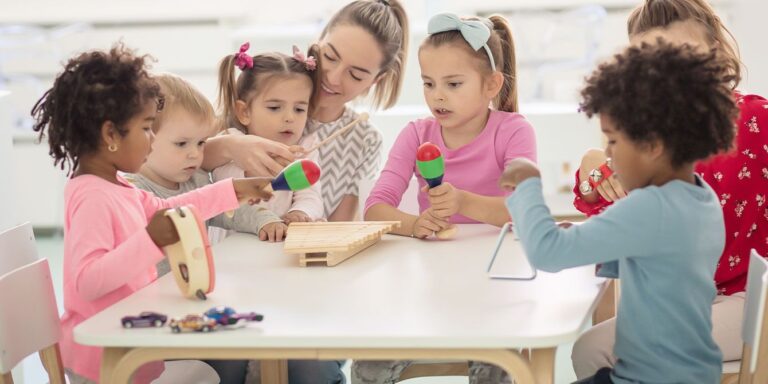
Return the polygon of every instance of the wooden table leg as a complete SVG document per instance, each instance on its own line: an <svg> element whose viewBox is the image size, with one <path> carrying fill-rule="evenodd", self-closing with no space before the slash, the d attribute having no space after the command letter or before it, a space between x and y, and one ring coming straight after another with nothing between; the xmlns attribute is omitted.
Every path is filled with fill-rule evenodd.
<svg viewBox="0 0 768 384"><path fill-rule="evenodd" d="M103 351L101 368L100 373L100 383L118 383L113 376L113 374L119 362L131 349L125 348L112 348L106 347ZM128 384L129 375L123 382L118 384Z"/></svg>
<svg viewBox="0 0 768 384"><path fill-rule="evenodd" d="M532 369L536 384L554 384L555 353L556 349L554 348L543 348L541 349L531 349L530 364Z"/></svg>
<svg viewBox="0 0 768 384"><path fill-rule="evenodd" d="M288 384L288 360L261 360L260 367L261 365L261 373L260 375L262 384Z"/></svg>

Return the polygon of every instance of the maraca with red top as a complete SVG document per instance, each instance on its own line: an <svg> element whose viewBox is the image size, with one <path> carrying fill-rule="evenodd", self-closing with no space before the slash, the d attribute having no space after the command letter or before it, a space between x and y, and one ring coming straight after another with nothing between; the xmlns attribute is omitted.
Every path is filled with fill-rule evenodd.
<svg viewBox="0 0 768 384"><path fill-rule="evenodd" d="M303 159L292 162L264 189L271 192L283 190L290 191L298 191L309 188L319 180L321 172L319 166L311 160L307 159Z"/></svg>
<svg viewBox="0 0 768 384"><path fill-rule="evenodd" d="M444 175L445 167L444 161L440 149L435 145L429 142L420 145L417 151L417 167L420 173L431 189L441 184Z"/></svg>
<svg viewBox="0 0 768 384"><path fill-rule="evenodd" d="M434 188L442 184L443 177L445 172L445 163L440 149L434 144L430 142L425 142L417 149L417 167L421 175L425 180L429 188ZM448 239L453 237L457 231L457 227L453 225L436 233L436 236L440 239Z"/></svg>
<svg viewBox="0 0 768 384"><path fill-rule="evenodd" d="M291 163L263 189L270 192L279 191L298 191L309 188L319 180L321 174L320 167L314 161L307 159L301 159ZM234 215L234 211L228 211L227 215L231 217ZM249 200L248 204L253 204Z"/></svg>

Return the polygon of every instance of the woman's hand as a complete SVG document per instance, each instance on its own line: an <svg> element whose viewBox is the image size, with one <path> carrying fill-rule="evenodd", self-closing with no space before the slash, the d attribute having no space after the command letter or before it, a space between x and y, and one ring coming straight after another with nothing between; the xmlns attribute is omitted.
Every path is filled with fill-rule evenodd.
<svg viewBox="0 0 768 384"><path fill-rule="evenodd" d="M274 177L282 171L286 166L297 158L303 157L303 148L299 146L290 146L254 135L244 135L240 136L231 136L230 150L231 158L234 163L248 174L260 176Z"/></svg>

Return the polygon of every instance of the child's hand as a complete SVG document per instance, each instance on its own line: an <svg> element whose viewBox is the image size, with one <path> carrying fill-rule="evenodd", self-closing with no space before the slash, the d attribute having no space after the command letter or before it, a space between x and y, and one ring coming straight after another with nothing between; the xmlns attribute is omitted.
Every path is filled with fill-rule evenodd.
<svg viewBox="0 0 768 384"><path fill-rule="evenodd" d="M249 177L247 178L238 178L233 180L233 184L238 201L246 201L251 205L258 203L262 200L269 200L273 194L262 189L270 183L271 179L262 177Z"/></svg>
<svg viewBox="0 0 768 384"><path fill-rule="evenodd" d="M304 212L299 210L293 210L295 211L290 211L280 218L286 223L284 224L289 224L292 222L310 222L314 220L310 217Z"/></svg>
<svg viewBox="0 0 768 384"><path fill-rule="evenodd" d="M165 215L165 210L157 210L146 227L146 230L153 242L160 248L173 244L179 241L179 236L175 226L170 218Z"/></svg>
<svg viewBox="0 0 768 384"><path fill-rule="evenodd" d="M528 179L534 177L541 177L540 172L535 164L530 160L523 158L518 158L510 161L499 180L499 184L502 189L509 191L513 191L519 184Z"/></svg>
<svg viewBox="0 0 768 384"><path fill-rule="evenodd" d="M264 225L259 232L259 239L263 241L275 242L279 242L283 240L287 232L287 225L282 222L275 222Z"/></svg>
<svg viewBox="0 0 768 384"><path fill-rule="evenodd" d="M462 203L463 195L462 191L456 188L450 183L445 182L436 187L427 189L429 187L425 186L423 190L428 194L428 197L433 214L438 217L446 219L459 212Z"/></svg>
<svg viewBox="0 0 768 384"><path fill-rule="evenodd" d="M446 220L437 216L433 213L432 208L429 208L423 212L422 212L414 224L412 232L413 237L424 239L441 230L450 226L450 223Z"/></svg>

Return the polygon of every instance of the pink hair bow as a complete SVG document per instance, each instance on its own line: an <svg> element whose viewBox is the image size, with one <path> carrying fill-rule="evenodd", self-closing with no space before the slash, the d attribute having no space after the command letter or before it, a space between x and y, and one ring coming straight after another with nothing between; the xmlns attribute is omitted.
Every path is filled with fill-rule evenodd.
<svg viewBox="0 0 768 384"><path fill-rule="evenodd" d="M233 64L241 70L249 69L253 67L253 58L245 52L250 48L249 42L246 42L240 46L239 52L235 56L235 60Z"/></svg>
<svg viewBox="0 0 768 384"><path fill-rule="evenodd" d="M306 57L305 56L298 47L294 45L293 48L293 58L299 62L304 63L306 70L310 71L314 71L316 69L317 65L316 59L312 56Z"/></svg>

